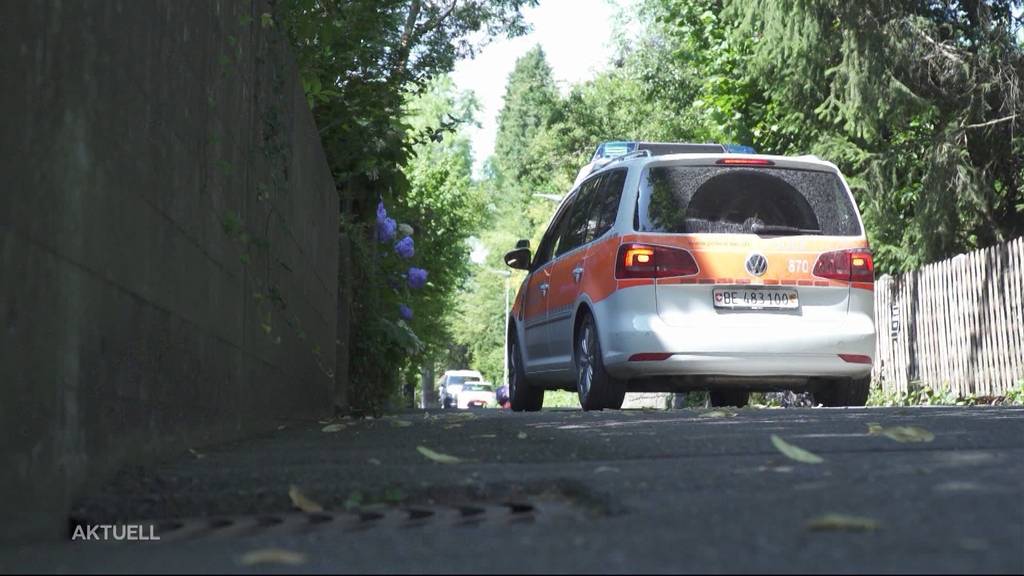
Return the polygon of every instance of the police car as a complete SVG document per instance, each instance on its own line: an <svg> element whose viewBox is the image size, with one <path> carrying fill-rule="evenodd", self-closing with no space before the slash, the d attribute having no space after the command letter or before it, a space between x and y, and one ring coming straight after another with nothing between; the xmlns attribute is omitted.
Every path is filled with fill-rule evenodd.
<svg viewBox="0 0 1024 576"><path fill-rule="evenodd" d="M577 390L583 410L621 408L626 391L709 390L712 405L745 405L751 391L789 389L812 392L816 401L826 406L861 405L866 403L875 348L872 256L854 198L837 166L812 156L787 157L756 154L715 144L616 142L602 144L557 209L535 253L524 240L504 257L508 266L529 272L519 289L509 318L508 353L510 399L513 410L540 410L546 388Z"/></svg>

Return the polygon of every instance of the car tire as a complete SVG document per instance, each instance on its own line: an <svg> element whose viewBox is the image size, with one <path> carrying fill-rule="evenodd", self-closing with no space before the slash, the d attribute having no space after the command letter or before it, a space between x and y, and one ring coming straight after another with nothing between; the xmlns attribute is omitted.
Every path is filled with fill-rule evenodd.
<svg viewBox="0 0 1024 576"><path fill-rule="evenodd" d="M822 383L813 393L814 401L826 407L862 407L866 405L870 389L871 378L869 377L835 380Z"/></svg>
<svg viewBox="0 0 1024 576"><path fill-rule="evenodd" d="M543 405L545 389L531 386L526 376L517 335L513 332L508 335L508 352L509 398L510 407L514 411L539 411Z"/></svg>
<svg viewBox="0 0 1024 576"><path fill-rule="evenodd" d="M741 408L747 406L749 400L750 392L746 390L726 389L721 390L709 390L710 405L713 407L736 407Z"/></svg>
<svg viewBox="0 0 1024 576"><path fill-rule="evenodd" d="M613 378L607 371L603 363L603 357L599 337L593 317L589 313L585 313L576 332L574 339L574 363L578 396L583 410L620 409L624 400L626 388L624 381Z"/></svg>

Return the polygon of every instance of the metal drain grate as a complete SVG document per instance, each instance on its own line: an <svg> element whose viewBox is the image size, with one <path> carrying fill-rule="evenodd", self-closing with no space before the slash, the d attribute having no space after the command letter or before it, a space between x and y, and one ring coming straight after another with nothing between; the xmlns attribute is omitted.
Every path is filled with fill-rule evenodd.
<svg viewBox="0 0 1024 576"><path fill-rule="evenodd" d="M412 529L429 525L474 526L486 523L508 523L533 522L541 511L550 507L548 503L541 505L525 502L510 502L496 505L432 506L411 506L396 508L366 509L340 512L264 514L133 522L133 524L153 525L155 534L162 541L179 541L200 538L232 538L279 533L303 533L328 527L354 532L385 528Z"/></svg>

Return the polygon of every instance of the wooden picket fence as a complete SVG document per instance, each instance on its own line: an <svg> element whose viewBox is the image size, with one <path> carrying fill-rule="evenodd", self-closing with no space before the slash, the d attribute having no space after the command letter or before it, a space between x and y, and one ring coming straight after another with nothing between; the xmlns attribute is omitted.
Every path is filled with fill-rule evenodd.
<svg viewBox="0 0 1024 576"><path fill-rule="evenodd" d="M950 391L960 396L999 396L1016 387L1024 377L1024 242L1023 238L924 266L919 270L893 277L887 275L877 279L875 287L875 311L877 334L877 355L873 375L885 391L903 393L917 386L926 385L936 390Z"/></svg>

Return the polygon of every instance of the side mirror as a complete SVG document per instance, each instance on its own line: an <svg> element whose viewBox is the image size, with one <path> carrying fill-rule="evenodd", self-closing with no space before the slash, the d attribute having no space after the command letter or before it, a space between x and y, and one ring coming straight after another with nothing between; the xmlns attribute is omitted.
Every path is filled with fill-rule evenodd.
<svg viewBox="0 0 1024 576"><path fill-rule="evenodd" d="M526 239L520 239L516 244L515 248L518 249L525 248L529 248L530 246L530 240Z"/></svg>
<svg viewBox="0 0 1024 576"><path fill-rule="evenodd" d="M514 269L528 270L530 265L531 255L529 248L518 248L505 254L504 258L505 264Z"/></svg>

